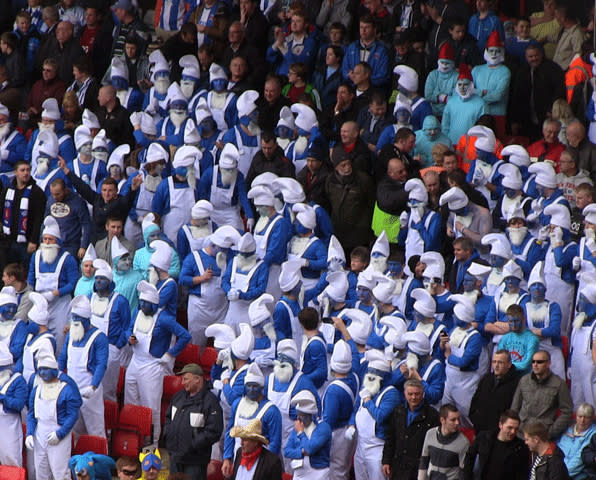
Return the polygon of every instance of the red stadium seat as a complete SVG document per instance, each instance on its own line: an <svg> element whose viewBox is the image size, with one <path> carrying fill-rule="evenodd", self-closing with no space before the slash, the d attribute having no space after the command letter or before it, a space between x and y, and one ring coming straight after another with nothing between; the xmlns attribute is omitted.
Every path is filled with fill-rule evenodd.
<svg viewBox="0 0 596 480"><path fill-rule="evenodd" d="M0 465L0 480L26 480L26 470L27 469L15 466Z"/></svg>
<svg viewBox="0 0 596 480"><path fill-rule="evenodd" d="M107 439L103 437L98 436L86 435L81 435L78 440L76 444L72 454L75 455L83 454L89 451L100 454L107 455L108 453L108 448Z"/></svg>
<svg viewBox="0 0 596 480"><path fill-rule="evenodd" d="M460 428L460 431L467 437L470 442L471 443L472 443L475 437L475 432L473 428Z"/></svg>
<svg viewBox="0 0 596 480"><path fill-rule="evenodd" d="M117 402L110 401L108 400L104 400L104 407L105 425L106 431L115 429L118 425L119 407Z"/></svg>
<svg viewBox="0 0 596 480"><path fill-rule="evenodd" d="M177 372L182 369L183 366L190 363L194 363L198 364L200 356L200 346L195 344L189 343L183 350L176 358L175 362L174 371Z"/></svg>
<svg viewBox="0 0 596 480"><path fill-rule="evenodd" d="M182 380L181 376L175 375L165 375L163 382L163 394L162 399L168 401L178 392L183 389Z"/></svg>
<svg viewBox="0 0 596 480"><path fill-rule="evenodd" d="M222 468L222 462L215 460L211 460L208 466L207 471L207 480L223 480L223 474L221 470Z"/></svg>
<svg viewBox="0 0 596 480"><path fill-rule="evenodd" d="M203 351L200 360L200 364L204 372L205 379L210 379L210 374L212 366L214 365L217 359L218 354L217 350L213 347L206 347Z"/></svg>
<svg viewBox="0 0 596 480"><path fill-rule="evenodd" d="M282 480L292 480L293 476L292 474L283 472L285 473L282 473Z"/></svg>
<svg viewBox="0 0 596 480"><path fill-rule="evenodd" d="M125 404L120 412L119 419L119 429L132 430L139 432L143 437L152 436L152 409L148 407L127 404Z"/></svg>
<svg viewBox="0 0 596 480"><path fill-rule="evenodd" d="M117 458L121 456L137 457L141 449L142 441L137 431L116 429L112 433L112 450L111 455Z"/></svg>

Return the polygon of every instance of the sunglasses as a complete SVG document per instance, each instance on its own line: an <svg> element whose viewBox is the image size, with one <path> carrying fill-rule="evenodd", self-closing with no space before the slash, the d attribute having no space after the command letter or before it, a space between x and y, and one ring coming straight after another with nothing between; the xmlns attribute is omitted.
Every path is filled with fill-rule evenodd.
<svg viewBox="0 0 596 480"><path fill-rule="evenodd" d="M122 471L121 469L121 473L125 475L126 476L135 476L137 472L136 470L127 470L123 469Z"/></svg>
<svg viewBox="0 0 596 480"><path fill-rule="evenodd" d="M547 360L542 359L540 360L532 360L532 364L543 364L547 362Z"/></svg>

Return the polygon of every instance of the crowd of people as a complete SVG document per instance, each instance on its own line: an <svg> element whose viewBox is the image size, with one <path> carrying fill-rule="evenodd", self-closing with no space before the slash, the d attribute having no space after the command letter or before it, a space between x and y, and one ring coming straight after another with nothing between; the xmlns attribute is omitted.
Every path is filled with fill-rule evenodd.
<svg viewBox="0 0 596 480"><path fill-rule="evenodd" d="M119 478L136 477L137 459L112 460L93 452L70 459L72 440L84 434L105 437L104 400L116 401L120 368L125 367L123 403L152 408L152 434L140 459L144 478L156 479L162 466L157 444L168 452L171 476L205 480L211 459L220 461L223 476L240 480L281 478L346 480L352 468L356 480L516 479L547 480L596 478L595 396L596 370L596 110L593 6L584 1L344 0L157 0L156 5L128 0L63 0L53 5L41 0L2 0L0 47L0 265L3 287L0 293L0 465L26 466L30 479L107 478L115 467ZM210 373L192 362L179 371L183 388L162 412L163 382L188 344L215 348L218 354Z"/></svg>

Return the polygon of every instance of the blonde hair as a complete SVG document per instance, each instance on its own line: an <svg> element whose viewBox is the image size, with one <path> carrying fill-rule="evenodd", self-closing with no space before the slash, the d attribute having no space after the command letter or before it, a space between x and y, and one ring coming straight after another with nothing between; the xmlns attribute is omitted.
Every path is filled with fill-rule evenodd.
<svg viewBox="0 0 596 480"><path fill-rule="evenodd" d="M66 91L64 95L62 104L63 106L68 105L76 105L79 109L80 107L78 99L78 98L75 92L73 91Z"/></svg>
<svg viewBox="0 0 596 480"><path fill-rule="evenodd" d="M553 103L552 110L552 118L559 120L563 123L568 124L574 117L573 111L565 99L558 99Z"/></svg>

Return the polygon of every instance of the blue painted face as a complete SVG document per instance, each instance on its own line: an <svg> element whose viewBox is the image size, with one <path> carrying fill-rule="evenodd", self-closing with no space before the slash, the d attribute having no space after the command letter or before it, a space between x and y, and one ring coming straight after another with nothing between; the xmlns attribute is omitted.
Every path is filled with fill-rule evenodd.
<svg viewBox="0 0 596 480"><path fill-rule="evenodd" d="M476 288L476 281L475 277L470 274L466 272L464 275L464 278L462 283L464 291L465 292L471 292L475 290Z"/></svg>
<svg viewBox="0 0 596 480"><path fill-rule="evenodd" d="M101 277L95 277L94 286L96 291L100 292L104 292L108 291L111 283L109 279L105 277L99 276Z"/></svg>
<svg viewBox="0 0 596 480"><path fill-rule="evenodd" d="M263 389L263 387L256 383L249 383L244 385L245 394L248 399L254 401L258 401L262 393Z"/></svg>
<svg viewBox="0 0 596 480"><path fill-rule="evenodd" d="M403 267L400 261L391 261L391 260L387 262L388 271L391 275L395 276L399 275L402 271Z"/></svg>
<svg viewBox="0 0 596 480"><path fill-rule="evenodd" d="M507 197L511 199L515 198L517 191L513 189L509 188L505 188L504 190Z"/></svg>
<svg viewBox="0 0 596 480"><path fill-rule="evenodd" d="M469 323L459 319L455 314L454 317L454 318L456 326L463 329L467 329L470 325Z"/></svg>
<svg viewBox="0 0 596 480"><path fill-rule="evenodd" d="M288 139L291 137L292 131L291 129L286 126L277 126L275 129L275 133L276 137L284 139Z"/></svg>
<svg viewBox="0 0 596 480"><path fill-rule="evenodd" d="M504 280L507 292L510 294L511 290L518 289L521 282L519 278L511 276L504 278Z"/></svg>
<svg viewBox="0 0 596 480"><path fill-rule="evenodd" d="M398 123L403 125L408 124L409 124L411 118L411 114L408 110L404 108L399 108L395 113L395 117Z"/></svg>
<svg viewBox="0 0 596 480"><path fill-rule="evenodd" d="M476 155L478 159L484 161L491 164L494 159L494 158L491 152L487 152L479 149L476 149L477 152Z"/></svg>
<svg viewBox="0 0 596 480"><path fill-rule="evenodd" d="M459 216L465 216L469 214L470 208L469 204L459 209L451 211L456 215Z"/></svg>
<svg viewBox="0 0 596 480"><path fill-rule="evenodd" d="M541 185L537 184L536 185L536 189L540 197L544 197L545 195L545 187Z"/></svg>
<svg viewBox="0 0 596 480"><path fill-rule="evenodd" d="M356 288L356 292L359 300L362 302L366 303L370 302L372 298L372 294L371 290L365 287L361 286L357 286Z"/></svg>
<svg viewBox="0 0 596 480"><path fill-rule="evenodd" d="M535 302L541 302L543 301L545 297L546 287L541 283L534 283L529 287L529 291L531 296L531 300Z"/></svg>
<svg viewBox="0 0 596 480"><path fill-rule="evenodd" d="M58 376L58 371L59 370L46 367L39 367L37 372L40 378L46 382L50 381Z"/></svg>
<svg viewBox="0 0 596 480"><path fill-rule="evenodd" d="M210 134L215 131L216 127L216 124L212 117L207 117L200 122L198 126L199 133L203 136Z"/></svg>
<svg viewBox="0 0 596 480"><path fill-rule="evenodd" d="M174 174L182 178L185 178L187 174L187 167L181 166L174 168Z"/></svg>
<svg viewBox="0 0 596 480"><path fill-rule="evenodd" d="M490 254L490 263L492 267L497 268L502 268L506 262L506 260L508 260L503 257L496 255Z"/></svg>
<svg viewBox="0 0 596 480"><path fill-rule="evenodd" d="M297 420L299 420L303 423L305 427L308 427L312 422L312 415L307 413L297 412L296 415L297 416Z"/></svg>
<svg viewBox="0 0 596 480"><path fill-rule="evenodd" d="M413 313L414 319L417 323L422 323L425 319L425 317L421 314L415 310L414 311L414 315Z"/></svg>
<svg viewBox="0 0 596 480"><path fill-rule="evenodd" d="M139 307L142 312L146 315L152 315L156 313L158 306L158 305L149 302L145 300L140 300L139 303Z"/></svg>
<svg viewBox="0 0 596 480"><path fill-rule="evenodd" d="M222 92L226 90L227 88L228 81L227 80L222 78L219 78L212 81L211 84L212 89L213 89L218 92Z"/></svg>
<svg viewBox="0 0 596 480"><path fill-rule="evenodd" d="M304 226L297 220L295 220L293 224L295 230L297 234L302 235L310 232L311 230Z"/></svg>
<svg viewBox="0 0 596 480"><path fill-rule="evenodd" d="M154 77L156 79L169 78L169 71L165 70L160 70L162 71L155 72Z"/></svg>
<svg viewBox="0 0 596 480"><path fill-rule="evenodd" d="M523 318L524 317L507 315L507 320L509 324L511 331L516 332L520 332L522 329L523 324L524 320Z"/></svg>
<svg viewBox="0 0 596 480"><path fill-rule="evenodd" d="M12 320L14 317L16 313L17 309L17 305L15 304L10 303L0 306L0 316L2 320Z"/></svg>

